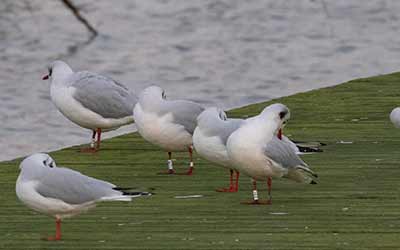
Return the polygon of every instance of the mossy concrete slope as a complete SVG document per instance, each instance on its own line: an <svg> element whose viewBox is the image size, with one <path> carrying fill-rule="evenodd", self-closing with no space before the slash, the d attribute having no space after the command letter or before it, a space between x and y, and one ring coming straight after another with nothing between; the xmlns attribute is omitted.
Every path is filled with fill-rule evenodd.
<svg viewBox="0 0 400 250"><path fill-rule="evenodd" d="M248 177L242 176L238 193L216 193L214 189L228 185L228 171L218 167L196 156L195 176L165 176L155 174L165 168L166 153L146 142L136 133L104 141L101 152L92 155L78 152L79 146L50 153L59 166L67 166L91 176L113 182L121 186L138 187L145 189L154 189L155 196L139 199L131 203L117 202L103 203L90 212L63 222L63 240L59 242L46 242L38 239L54 232L54 219L32 212L19 202L15 194L15 185L20 159L0 164L0 248L7 249L237 249L400 249L400 189L400 132L391 125L388 116L393 107L400 103L400 73L387 75L356 80L333 87L303 93L237 109L228 113L235 117L248 117L259 113L266 105L276 102L284 103L291 109L292 117L285 129L286 135L298 140L325 142L324 152L301 156L320 176L318 185L299 184L283 179L273 180L273 204L269 206L257 206L241 205L240 201L251 199L251 183ZM178 171L184 171L188 162L186 153L173 154ZM259 184L261 197L266 198L266 185ZM202 195L198 198L178 199L175 196Z"/></svg>

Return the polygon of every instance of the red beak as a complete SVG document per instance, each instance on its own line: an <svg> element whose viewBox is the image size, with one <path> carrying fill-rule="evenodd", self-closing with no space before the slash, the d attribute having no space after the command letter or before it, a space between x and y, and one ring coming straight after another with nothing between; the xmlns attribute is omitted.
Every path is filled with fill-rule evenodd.
<svg viewBox="0 0 400 250"><path fill-rule="evenodd" d="M44 75L42 78L42 80L48 80L49 79L49 75Z"/></svg>
<svg viewBox="0 0 400 250"><path fill-rule="evenodd" d="M281 141L282 139L282 129L279 129L277 136Z"/></svg>

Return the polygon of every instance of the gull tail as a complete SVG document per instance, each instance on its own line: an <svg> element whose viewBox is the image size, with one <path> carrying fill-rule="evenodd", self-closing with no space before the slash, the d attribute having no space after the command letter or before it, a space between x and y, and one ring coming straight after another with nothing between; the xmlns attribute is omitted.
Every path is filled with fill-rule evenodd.
<svg viewBox="0 0 400 250"><path fill-rule="evenodd" d="M150 196L154 194L150 192L136 191L135 191L130 188L126 188L116 187L112 189L116 191L117 191L121 194L116 193L116 194L104 197L101 198L100 201L130 201L134 198L140 197L143 196Z"/></svg>
<svg viewBox="0 0 400 250"><path fill-rule="evenodd" d="M312 142L297 141L293 141L293 142L296 146L300 152L304 153L319 152L323 152L323 150L319 147L326 146L326 144L321 142L315 141L316 142L310 141Z"/></svg>
<svg viewBox="0 0 400 250"><path fill-rule="evenodd" d="M121 192L123 196L128 196L132 198L134 198L142 196L150 196L154 194L155 193L140 191L131 190L134 188L132 188L114 187L113 189Z"/></svg>
<svg viewBox="0 0 400 250"><path fill-rule="evenodd" d="M285 177L289 179L291 179L297 182L302 183L313 184L317 184L316 180L314 179L318 178L318 175L308 168L308 167L300 165L294 168L290 169Z"/></svg>

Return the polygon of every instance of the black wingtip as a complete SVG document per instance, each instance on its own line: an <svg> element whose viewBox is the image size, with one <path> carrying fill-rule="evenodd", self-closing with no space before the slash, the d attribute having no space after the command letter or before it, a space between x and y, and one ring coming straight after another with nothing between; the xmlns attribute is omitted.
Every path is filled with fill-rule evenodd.
<svg viewBox="0 0 400 250"><path fill-rule="evenodd" d="M138 195L145 196L150 196L155 194L152 192L135 191L128 191L134 189L132 188L116 187L115 187L112 189L118 191L122 192L123 195L127 195L138 196ZM154 189L155 188L151 189L154 190Z"/></svg>
<svg viewBox="0 0 400 250"><path fill-rule="evenodd" d="M309 183L314 185L317 184L317 182L313 180Z"/></svg>

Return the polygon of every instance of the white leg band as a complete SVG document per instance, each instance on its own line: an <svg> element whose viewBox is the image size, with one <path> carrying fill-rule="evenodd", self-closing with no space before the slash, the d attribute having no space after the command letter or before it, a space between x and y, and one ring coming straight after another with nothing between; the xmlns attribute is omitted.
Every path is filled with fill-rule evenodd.
<svg viewBox="0 0 400 250"><path fill-rule="evenodd" d="M192 162L190 162L190 167L194 167L194 163Z"/></svg>
<svg viewBox="0 0 400 250"><path fill-rule="evenodd" d="M253 198L256 202L258 199L258 194L257 190L253 190Z"/></svg>
<svg viewBox="0 0 400 250"><path fill-rule="evenodd" d="M169 170L173 170L173 164L172 160L168 160L167 162L168 168Z"/></svg>

